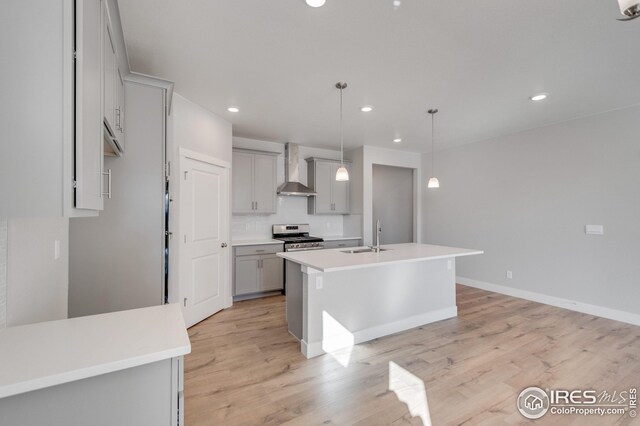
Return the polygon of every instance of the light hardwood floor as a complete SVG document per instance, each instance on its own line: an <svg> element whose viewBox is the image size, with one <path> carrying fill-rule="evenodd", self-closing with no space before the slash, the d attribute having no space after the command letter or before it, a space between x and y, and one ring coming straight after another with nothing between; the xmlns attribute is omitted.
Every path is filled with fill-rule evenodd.
<svg viewBox="0 0 640 426"><path fill-rule="evenodd" d="M358 425L422 424L425 417L434 425L455 424L476 425L527 424L516 408L516 397L527 386L570 389L623 390L640 386L640 327L458 285L457 290L458 317L354 346L352 353L329 354L308 360L301 355L299 344L286 330L284 297L280 296L238 303L189 329L193 352L185 360L185 399L186 425L274 425L278 424L313 425L319 424ZM547 414L535 424L605 424L627 425L640 423L626 416L586 417Z"/></svg>

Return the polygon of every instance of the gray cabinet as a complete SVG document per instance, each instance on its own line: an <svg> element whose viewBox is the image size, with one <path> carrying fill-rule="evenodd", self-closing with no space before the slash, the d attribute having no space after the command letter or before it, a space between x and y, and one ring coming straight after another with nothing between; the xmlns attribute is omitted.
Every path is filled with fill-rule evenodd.
<svg viewBox="0 0 640 426"><path fill-rule="evenodd" d="M21 106L7 109L6 119L13 124L5 129L4 139L12 142L0 146L0 217L63 217L96 216L104 207L104 194L108 189L104 169L105 130L103 109L106 101L106 112L115 110L114 103L119 103L117 83L118 62L113 54L123 42L117 9L112 10L110 31L106 30L106 18L109 5L116 4L110 0L94 0L58 1L36 0L26 7L24 2L3 2L3 15L12 18L3 23L3 30L12 44L12 64L28 64L29 73L22 67L3 67L3 80L11 83L2 88L4 105ZM124 65L120 74L129 73Z"/></svg>
<svg viewBox="0 0 640 426"><path fill-rule="evenodd" d="M259 297L261 293L282 290L284 286L284 277L283 279L284 266L283 259L275 254L283 251L283 244L273 244L271 245L242 246L234 248L234 296L239 296L243 298L248 295Z"/></svg>
<svg viewBox="0 0 640 426"><path fill-rule="evenodd" d="M122 118L124 114L123 108L124 104L124 77L118 66L118 59L119 53L116 47L111 16L109 8L106 0L101 0L102 6L102 16L101 20L103 45L102 50L102 86L103 90L102 99L102 106L105 137L105 154L118 156L122 155L124 148L124 132L122 126Z"/></svg>
<svg viewBox="0 0 640 426"><path fill-rule="evenodd" d="M343 248L350 247L357 247L361 245L359 237L358 239L340 240L324 240L324 248L327 249Z"/></svg>
<svg viewBox="0 0 640 426"><path fill-rule="evenodd" d="M256 151L242 150L234 150L232 168L232 210L234 214L275 214L277 210L277 200L276 196L277 186L277 154Z"/></svg>
<svg viewBox="0 0 640 426"><path fill-rule="evenodd" d="M313 157L306 159L308 166L308 186L316 191L317 196L308 198L308 214L349 214L350 210L350 201L349 197L350 187L349 181L340 182L335 180L336 172L341 165L340 161L323 159ZM350 162L344 161L345 167L350 171L351 166Z"/></svg>

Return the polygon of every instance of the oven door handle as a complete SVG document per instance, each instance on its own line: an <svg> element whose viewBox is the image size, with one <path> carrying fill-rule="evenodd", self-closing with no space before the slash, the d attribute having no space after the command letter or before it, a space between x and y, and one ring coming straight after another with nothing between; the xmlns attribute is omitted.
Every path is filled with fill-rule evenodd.
<svg viewBox="0 0 640 426"><path fill-rule="evenodd" d="M285 252L295 252L311 250L319 250L324 249L324 246L319 246L321 247L314 247L302 248L286 249L285 247Z"/></svg>

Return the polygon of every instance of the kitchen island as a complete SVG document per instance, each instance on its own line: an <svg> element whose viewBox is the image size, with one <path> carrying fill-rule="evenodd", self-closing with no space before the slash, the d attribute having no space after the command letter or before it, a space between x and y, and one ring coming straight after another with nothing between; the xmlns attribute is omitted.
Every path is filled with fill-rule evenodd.
<svg viewBox="0 0 640 426"><path fill-rule="evenodd" d="M455 293L455 257L483 254L482 251L451 247L412 243L381 246L381 252L367 252L365 247L357 248L277 253L286 260L287 320L289 331L300 341L302 353L308 358L339 350L380 337L456 316L457 312Z"/></svg>

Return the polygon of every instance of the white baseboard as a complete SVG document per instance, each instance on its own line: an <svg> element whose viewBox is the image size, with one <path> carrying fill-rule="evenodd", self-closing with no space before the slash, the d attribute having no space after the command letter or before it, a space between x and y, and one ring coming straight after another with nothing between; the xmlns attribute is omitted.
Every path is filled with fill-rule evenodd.
<svg viewBox="0 0 640 426"><path fill-rule="evenodd" d="M394 322L379 325L360 330L353 333L354 341L357 344L417 327L457 316L457 306L450 307L405 318ZM309 343L301 339L301 351L308 359L325 353L322 342L313 342ZM333 342L327 342L331 348Z"/></svg>
<svg viewBox="0 0 640 426"><path fill-rule="evenodd" d="M640 314L632 313L595 305L588 304L572 300L505 286L458 276L456 282L463 285L527 300L583 313L640 326Z"/></svg>

